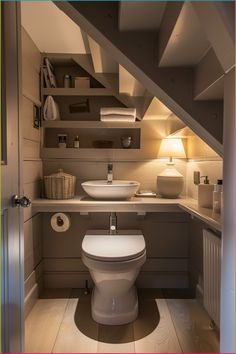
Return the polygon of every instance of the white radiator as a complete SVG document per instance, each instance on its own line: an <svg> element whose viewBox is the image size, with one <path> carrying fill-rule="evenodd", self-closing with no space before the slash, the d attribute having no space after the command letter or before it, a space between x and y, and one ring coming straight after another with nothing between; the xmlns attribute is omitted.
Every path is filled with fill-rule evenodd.
<svg viewBox="0 0 236 354"><path fill-rule="evenodd" d="M213 233L208 230L203 229L203 274L204 296L204 306L212 320L213 320L219 329L220 326L220 285L221 263L221 240Z"/></svg>

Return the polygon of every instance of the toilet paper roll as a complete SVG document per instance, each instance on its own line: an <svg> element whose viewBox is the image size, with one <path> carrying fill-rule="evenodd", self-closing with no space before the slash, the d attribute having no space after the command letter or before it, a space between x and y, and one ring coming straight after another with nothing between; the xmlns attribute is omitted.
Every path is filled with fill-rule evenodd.
<svg viewBox="0 0 236 354"><path fill-rule="evenodd" d="M67 231L70 227L70 217L67 215L63 213L55 213L51 218L51 226L54 231L59 232L63 232Z"/></svg>

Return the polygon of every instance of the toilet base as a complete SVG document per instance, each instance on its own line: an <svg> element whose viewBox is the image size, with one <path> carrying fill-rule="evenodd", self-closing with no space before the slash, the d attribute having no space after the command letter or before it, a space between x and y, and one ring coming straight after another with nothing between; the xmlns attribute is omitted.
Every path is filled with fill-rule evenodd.
<svg viewBox="0 0 236 354"><path fill-rule="evenodd" d="M138 299L136 289L134 285L124 294L114 297L110 296L106 296L106 294L102 293L95 287L93 290L91 305L92 314L92 318L98 323L108 325L120 325L129 323L133 321L137 318L138 312Z"/></svg>

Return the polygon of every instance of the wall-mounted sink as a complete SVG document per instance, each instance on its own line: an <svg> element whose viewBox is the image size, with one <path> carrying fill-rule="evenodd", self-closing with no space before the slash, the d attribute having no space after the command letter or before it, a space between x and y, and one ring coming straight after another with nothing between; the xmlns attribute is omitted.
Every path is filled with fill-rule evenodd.
<svg viewBox="0 0 236 354"><path fill-rule="evenodd" d="M85 192L91 197L95 199L112 200L122 200L127 199L131 197L136 193L140 186L140 183L135 181L113 180L112 183L108 183L107 180L97 180L93 181L86 181L81 184Z"/></svg>

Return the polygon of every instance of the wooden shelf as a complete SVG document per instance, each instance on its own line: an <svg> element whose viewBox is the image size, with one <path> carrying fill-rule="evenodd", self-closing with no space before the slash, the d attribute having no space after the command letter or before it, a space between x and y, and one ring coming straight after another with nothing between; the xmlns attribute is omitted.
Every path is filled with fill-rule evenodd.
<svg viewBox="0 0 236 354"><path fill-rule="evenodd" d="M140 149L107 149L83 148L77 149L75 148L41 148L41 159L75 159L87 161L107 161L107 159L112 159L112 161L140 161ZM149 160L151 158L148 156L142 158Z"/></svg>
<svg viewBox="0 0 236 354"><path fill-rule="evenodd" d="M96 129L102 129L106 128L123 129L127 128L130 129L134 129L141 128L141 122L132 122L134 123L126 122L111 122L91 121L69 121L63 120L45 121L46 120L42 121L42 127L45 128L75 128Z"/></svg>
<svg viewBox="0 0 236 354"><path fill-rule="evenodd" d="M106 88L90 88L86 89L70 88L42 88L42 93L43 95L62 96L113 96L113 94L111 90Z"/></svg>

